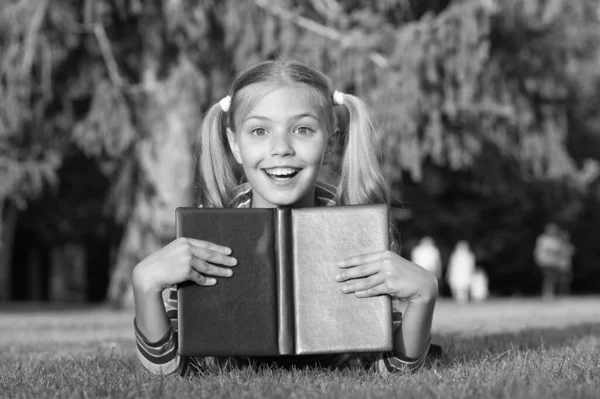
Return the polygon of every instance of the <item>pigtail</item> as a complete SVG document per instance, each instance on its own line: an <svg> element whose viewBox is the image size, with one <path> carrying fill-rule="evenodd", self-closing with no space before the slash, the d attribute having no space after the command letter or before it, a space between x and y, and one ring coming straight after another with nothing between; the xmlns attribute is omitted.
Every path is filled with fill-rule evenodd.
<svg viewBox="0 0 600 399"><path fill-rule="evenodd" d="M218 102L210 108L201 126L200 139L199 170L201 190L200 202L205 207L226 207L228 203L228 196L236 184L236 179L229 161L228 151L224 120L224 115L221 106Z"/></svg>
<svg viewBox="0 0 600 399"><path fill-rule="evenodd" d="M390 191L381 169L382 152L376 131L370 118L366 104L358 97L348 94L343 94L343 105L347 107L349 113L347 143L342 162L340 181L336 197L341 205L378 203L390 203Z"/></svg>
<svg viewBox="0 0 600 399"><path fill-rule="evenodd" d="M381 167L382 152L379 138L370 118L366 104L360 98L347 94L343 94L343 104L348 108L348 125L346 150L343 157L340 184L338 188L338 201L344 204L355 204L384 203L391 205L391 195L389 187L383 175ZM392 219L389 219L389 226L390 250L398 254L401 254L399 233Z"/></svg>

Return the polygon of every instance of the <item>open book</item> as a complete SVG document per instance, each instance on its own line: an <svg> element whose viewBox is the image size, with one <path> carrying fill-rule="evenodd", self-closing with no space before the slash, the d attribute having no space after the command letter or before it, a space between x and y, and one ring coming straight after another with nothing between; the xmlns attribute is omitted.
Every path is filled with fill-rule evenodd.
<svg viewBox="0 0 600 399"><path fill-rule="evenodd" d="M200 286L190 281L178 286L178 330L179 354L189 356L274 356L278 355L386 351L392 349L391 299L387 296L361 298L341 292L341 286L333 277L342 270L336 265L339 260L362 254L387 250L389 245L388 210L387 205L355 205L345 206L292 209L280 208L265 209L180 208L176 210L177 236L206 240L231 248L238 264L232 268L234 275L228 278L218 278L215 286Z"/></svg>

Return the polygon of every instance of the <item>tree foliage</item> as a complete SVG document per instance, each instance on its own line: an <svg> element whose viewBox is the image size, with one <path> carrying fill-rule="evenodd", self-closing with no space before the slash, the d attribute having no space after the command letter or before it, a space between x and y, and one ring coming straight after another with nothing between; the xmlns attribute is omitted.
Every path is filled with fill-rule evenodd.
<svg viewBox="0 0 600 399"><path fill-rule="evenodd" d="M527 261L528 245L545 220L554 220L583 232L583 217L595 201L589 191L597 178L600 149L598 19L598 2L555 0L374 0L249 0L149 1L129 0L9 0L0 4L0 198L23 206L49 192L64 194L60 180L74 175L69 160L82 158L108 181L94 212L80 205L87 200L84 193L69 197L68 209L82 209L81 225L110 217L124 228L118 253L113 297L121 297L132 265L172 236L172 207L190 203L195 133L204 111L224 95L235 74L258 61L277 57L296 59L322 69L331 78L335 88L362 96L371 106L384 148L384 169L398 199L415 217L402 223L406 246L423 234L433 235L449 249L460 235L473 242L480 259L516 264L495 275L496 281L518 274ZM56 229L67 240L77 240L74 228Z"/></svg>

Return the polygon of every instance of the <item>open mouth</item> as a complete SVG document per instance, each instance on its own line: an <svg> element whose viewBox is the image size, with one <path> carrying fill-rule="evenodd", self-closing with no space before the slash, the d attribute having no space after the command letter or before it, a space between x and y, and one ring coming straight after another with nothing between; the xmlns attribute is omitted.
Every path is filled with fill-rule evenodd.
<svg viewBox="0 0 600 399"><path fill-rule="evenodd" d="M297 175L300 172L301 168L281 167L276 168L263 169L266 175L272 179L279 181L283 181L291 179Z"/></svg>

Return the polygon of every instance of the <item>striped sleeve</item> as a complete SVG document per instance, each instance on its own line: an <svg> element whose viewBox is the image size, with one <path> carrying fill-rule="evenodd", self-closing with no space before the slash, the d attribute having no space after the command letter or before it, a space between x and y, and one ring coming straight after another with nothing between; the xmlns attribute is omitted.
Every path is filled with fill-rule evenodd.
<svg viewBox="0 0 600 399"><path fill-rule="evenodd" d="M145 368L150 372L154 374L172 375L173 374L184 374L187 368L189 359L179 356L178 352L177 335L177 293L176 288L169 289L169 297L165 304L166 311L171 323L169 330L162 338L155 342L150 342L142 333L139 329L134 318L134 325L136 342L138 357Z"/></svg>
<svg viewBox="0 0 600 399"><path fill-rule="evenodd" d="M430 347L431 337L429 339L422 353L415 358L395 356L392 351L379 353L374 361L371 365L371 368L378 373L386 375L387 374L400 371L409 371L414 372L420 369L425 362ZM399 300L394 297L392 319L393 326L392 328L394 333L401 327L402 321L402 314L399 308Z"/></svg>

